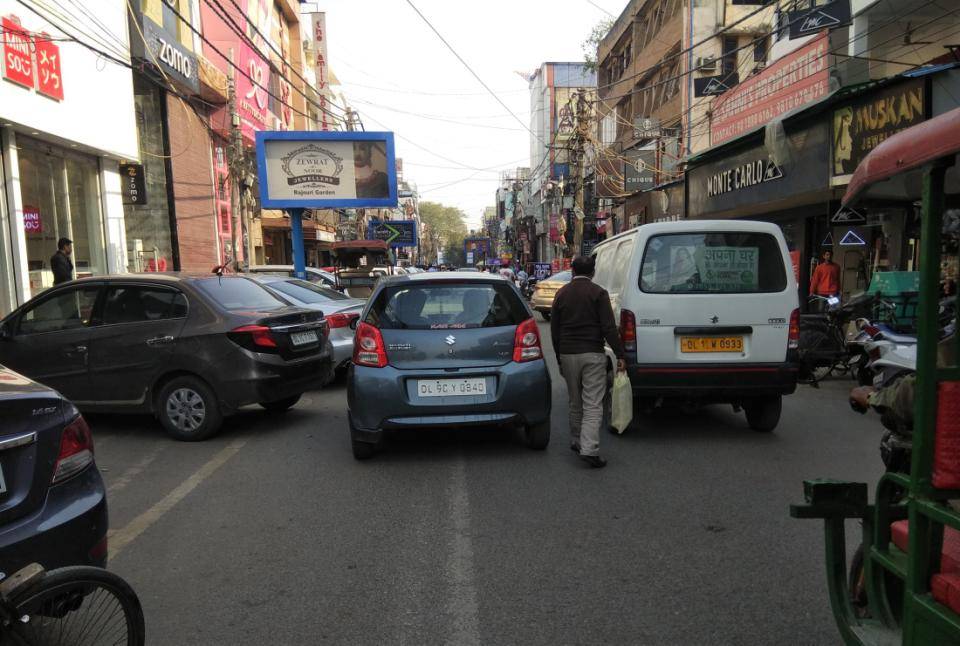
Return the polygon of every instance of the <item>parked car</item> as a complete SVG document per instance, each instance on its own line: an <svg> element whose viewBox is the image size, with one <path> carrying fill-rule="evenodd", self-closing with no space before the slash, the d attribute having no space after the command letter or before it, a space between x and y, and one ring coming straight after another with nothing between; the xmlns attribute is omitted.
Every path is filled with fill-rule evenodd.
<svg viewBox="0 0 960 646"><path fill-rule="evenodd" d="M348 416L354 456L358 459L371 458L387 430L410 428L456 428L468 426L523 426L528 446L542 450L548 445L550 434L551 384L534 316L513 284L494 275L462 272L439 272L384 278L376 286L357 327L353 361L348 374Z"/></svg>
<svg viewBox="0 0 960 646"><path fill-rule="evenodd" d="M536 311L540 313L545 320L550 320L553 302L558 290L572 280L572 273L569 269L552 275L541 281L537 282L530 301L531 307Z"/></svg>
<svg viewBox="0 0 960 646"><path fill-rule="evenodd" d="M256 403L273 412L291 408L305 391L325 384L333 365L327 325L318 311L291 306L251 279L243 276L191 276L180 274L146 274L87 278L55 286L20 307L0 322L0 362L62 393L83 411L153 412L170 435L181 440L203 440L218 430L224 417L246 404Z"/></svg>
<svg viewBox="0 0 960 646"><path fill-rule="evenodd" d="M4 572L12 573L33 562L38 562L48 570L71 565L89 565L102 566L106 565L108 518L104 484L94 461L92 436L86 423L75 407L54 390L0 365L0 520L0 563Z"/></svg>
<svg viewBox="0 0 960 646"><path fill-rule="evenodd" d="M799 342L798 288L783 233L777 225L754 221L722 220L697 220L648 224L601 242L592 252L596 259L595 282L608 290L627 353L628 372L635 395L644 407L674 402L686 404L728 403L744 410L750 427L759 431L771 431L779 424L783 396L795 392L798 375L795 353Z"/></svg>
<svg viewBox="0 0 960 646"><path fill-rule="evenodd" d="M345 369L353 356L354 326L366 301L359 299L354 299L334 290L306 281L294 278L264 275L256 277L258 281L294 305L323 312L330 329L329 337L333 348L333 364L336 369Z"/></svg>
<svg viewBox="0 0 960 646"><path fill-rule="evenodd" d="M296 274L293 265L262 265L248 267L248 272L253 274L283 276L296 278ZM333 273L313 267L306 267L305 271L309 282L322 285L335 290L338 286L336 277Z"/></svg>

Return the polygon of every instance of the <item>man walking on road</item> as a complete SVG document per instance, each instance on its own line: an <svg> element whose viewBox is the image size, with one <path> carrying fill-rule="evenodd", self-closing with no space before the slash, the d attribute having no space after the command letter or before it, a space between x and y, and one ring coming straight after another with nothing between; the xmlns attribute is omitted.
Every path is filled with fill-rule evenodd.
<svg viewBox="0 0 960 646"><path fill-rule="evenodd" d="M596 261L591 257L577 257L572 262L573 280L558 291L552 307L551 335L559 366L567 385L569 400L569 423L572 439L571 448L594 468L603 468L607 463L599 454L599 437L603 414L603 403L607 386L606 356L604 352L604 341L610 345L618 360L617 371L626 370L625 356L607 291L591 281Z"/></svg>
<svg viewBox="0 0 960 646"><path fill-rule="evenodd" d="M74 267L70 257L72 253L72 240L65 238L60 238L58 242L58 251L50 258L51 269L54 276L54 285L72 280Z"/></svg>

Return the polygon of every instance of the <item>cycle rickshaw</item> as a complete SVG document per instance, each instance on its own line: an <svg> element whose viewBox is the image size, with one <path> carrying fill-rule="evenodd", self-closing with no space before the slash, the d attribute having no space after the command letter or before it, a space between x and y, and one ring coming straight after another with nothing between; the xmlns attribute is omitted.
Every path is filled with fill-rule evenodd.
<svg viewBox="0 0 960 646"><path fill-rule="evenodd" d="M844 642L850 645L901 644L910 646L960 644L960 515L951 503L960 502L960 367L938 365L939 324L938 317L940 272L945 213L960 197L960 108L895 134L872 151L856 169L842 202L845 207L872 197L897 195L921 199L920 282L918 325L917 373L914 392L912 450L909 474L887 473L877 483L875 501L869 505L867 484L833 480L804 481L805 504L791 506L792 517L824 519L828 585L831 607ZM868 607L859 612L851 601L847 570L845 520L858 518L862 523L863 582ZM957 356L956 334L949 355Z"/></svg>

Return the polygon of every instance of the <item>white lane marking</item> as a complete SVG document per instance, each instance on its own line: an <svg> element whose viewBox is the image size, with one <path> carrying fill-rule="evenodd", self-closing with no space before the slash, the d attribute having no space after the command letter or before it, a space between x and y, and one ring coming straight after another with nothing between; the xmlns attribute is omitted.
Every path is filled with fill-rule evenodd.
<svg viewBox="0 0 960 646"><path fill-rule="evenodd" d="M130 467L118 478L107 487L108 496L116 493L124 489L131 481L142 473L158 456L163 450L169 446L169 443L163 443L154 448L154 450L147 454L139 461Z"/></svg>
<svg viewBox="0 0 960 646"><path fill-rule="evenodd" d="M109 558L114 558L130 543L157 521L200 484L230 459L246 444L246 440L236 440L225 447L215 455L199 469L153 506L132 520L124 527L108 535L109 549Z"/></svg>
<svg viewBox="0 0 960 646"><path fill-rule="evenodd" d="M453 536L447 568L452 587L451 593L448 597L447 610L452 623L450 636L446 643L460 646L480 645L479 618L476 584L474 578L473 549L470 531L470 520L469 497L467 490L465 460L461 455L455 467L450 483L450 515L453 521Z"/></svg>

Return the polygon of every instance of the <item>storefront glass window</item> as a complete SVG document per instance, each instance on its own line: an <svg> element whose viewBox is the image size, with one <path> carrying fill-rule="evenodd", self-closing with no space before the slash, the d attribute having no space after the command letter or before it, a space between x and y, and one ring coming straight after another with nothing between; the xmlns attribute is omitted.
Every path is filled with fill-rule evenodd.
<svg viewBox="0 0 960 646"><path fill-rule="evenodd" d="M128 254L128 270L133 272L174 270L167 188L167 178L164 154L163 127L160 104L163 99L157 87L136 73L134 81L138 139L145 179L147 202L142 205L124 205L124 216Z"/></svg>
<svg viewBox="0 0 960 646"><path fill-rule="evenodd" d="M18 146L20 186L26 228L28 268L32 296L54 283L49 259L56 252L58 238L65 237L73 240L73 263L77 277L106 273L106 267L99 182L99 164L95 158L78 155L20 136L17 140Z"/></svg>

